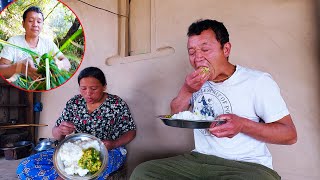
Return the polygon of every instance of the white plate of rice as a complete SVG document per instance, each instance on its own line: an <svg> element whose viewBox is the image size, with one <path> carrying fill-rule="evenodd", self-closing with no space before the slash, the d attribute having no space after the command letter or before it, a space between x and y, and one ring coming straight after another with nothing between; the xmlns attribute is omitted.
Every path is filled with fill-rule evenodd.
<svg viewBox="0 0 320 180"><path fill-rule="evenodd" d="M215 126L223 124L227 121L223 120L220 120L210 116L206 116L190 112L191 111L184 111L176 114L170 115L159 115L158 118L159 118L163 121L165 125L175 127L183 128L200 129L206 129L212 127L210 126ZM214 123L213 125L211 124Z"/></svg>

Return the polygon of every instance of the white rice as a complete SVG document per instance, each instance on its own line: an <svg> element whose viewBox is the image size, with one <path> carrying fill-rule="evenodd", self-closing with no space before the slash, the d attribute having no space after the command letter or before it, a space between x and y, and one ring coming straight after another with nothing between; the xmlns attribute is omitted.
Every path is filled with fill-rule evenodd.
<svg viewBox="0 0 320 180"><path fill-rule="evenodd" d="M198 113L193 113L189 111L184 111L173 115L171 118L174 119L190 120L214 120L214 117L210 116L205 116Z"/></svg>
<svg viewBox="0 0 320 180"><path fill-rule="evenodd" d="M91 147L97 149L95 150L100 151L100 147L98 142L97 140L93 140L85 141L77 140L79 141L64 143L61 147L58 153L58 155L60 158L64 166L64 171L69 175L73 175L77 174L80 176L85 176L89 171L88 169L84 169L79 166L78 162L83 154L83 150Z"/></svg>

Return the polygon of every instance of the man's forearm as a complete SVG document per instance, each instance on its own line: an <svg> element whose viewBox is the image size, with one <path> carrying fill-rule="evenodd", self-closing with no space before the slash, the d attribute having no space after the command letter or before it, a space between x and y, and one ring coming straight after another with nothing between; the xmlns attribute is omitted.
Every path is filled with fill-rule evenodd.
<svg viewBox="0 0 320 180"><path fill-rule="evenodd" d="M297 134L290 115L288 115L277 121L272 123L257 123L250 120L245 119L243 123L244 126L242 132L256 139L267 143L274 144L278 144L287 145L294 144L297 140Z"/></svg>
<svg viewBox="0 0 320 180"><path fill-rule="evenodd" d="M192 96L192 93L188 92L184 87L182 87L177 96L172 100L170 105L171 109L171 113L174 114L183 111L188 110L190 107L190 100Z"/></svg>

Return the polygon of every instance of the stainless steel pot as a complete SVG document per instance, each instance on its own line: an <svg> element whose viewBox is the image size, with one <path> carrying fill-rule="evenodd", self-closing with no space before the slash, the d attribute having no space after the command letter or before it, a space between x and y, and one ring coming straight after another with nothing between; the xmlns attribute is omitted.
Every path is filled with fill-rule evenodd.
<svg viewBox="0 0 320 180"><path fill-rule="evenodd" d="M50 138L45 138L41 140L34 149L34 150L38 152L48 150L56 147L58 143L58 141Z"/></svg>

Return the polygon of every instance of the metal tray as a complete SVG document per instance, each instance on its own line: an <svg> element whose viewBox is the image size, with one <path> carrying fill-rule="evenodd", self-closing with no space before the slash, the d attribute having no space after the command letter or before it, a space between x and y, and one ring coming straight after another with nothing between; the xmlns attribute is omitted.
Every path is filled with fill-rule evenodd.
<svg viewBox="0 0 320 180"><path fill-rule="evenodd" d="M158 118L159 118L168 126L183 128L198 129L205 129L210 128L210 125L215 122L216 122L215 126L217 126L225 123L227 121L223 120L210 120L212 121L206 120L190 120L178 119L168 118L172 116L170 115L159 115Z"/></svg>

